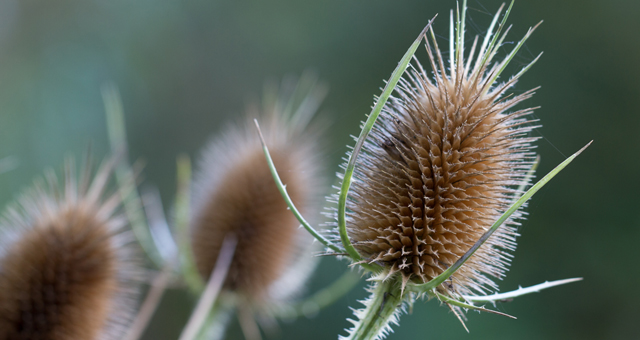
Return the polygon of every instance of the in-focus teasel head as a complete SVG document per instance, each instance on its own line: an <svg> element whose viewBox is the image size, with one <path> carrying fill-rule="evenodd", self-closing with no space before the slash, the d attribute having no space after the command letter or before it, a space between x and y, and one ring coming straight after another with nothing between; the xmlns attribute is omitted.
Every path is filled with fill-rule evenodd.
<svg viewBox="0 0 640 340"><path fill-rule="evenodd" d="M235 125L228 126L221 134L212 140L203 152L194 176L191 220L191 242L196 266L205 281L212 272L225 237L232 234L238 239L235 253L223 288L226 293L233 293L248 305L255 307L278 301L285 301L301 288L314 266L312 239L288 209L270 173L253 120L259 121L274 162L294 202L302 211L313 212L322 203L323 183L318 151L319 129L307 126L327 91L311 74L305 74L297 81L291 78L283 80L281 88L274 86L268 87L260 107L254 107Z"/></svg>
<svg viewBox="0 0 640 340"><path fill-rule="evenodd" d="M65 165L65 178L61 187L53 172L47 172L47 181L39 181L13 206L4 213L0 228L2 235L0 242L0 339L41 339L64 340L121 339L135 309L139 270L136 266L135 250L129 244L132 240L124 230L127 221L116 212L120 204L120 192L115 192L105 198L105 191L114 164L113 160L104 163L92 180L88 164L78 182L74 163L70 158Z"/></svg>
<svg viewBox="0 0 640 340"><path fill-rule="evenodd" d="M396 96L390 98L364 145L356 166L350 199L347 203L348 234L354 246L365 259L383 266L382 279L401 274L403 287L409 282L417 284L428 282L452 265L472 247L521 193L516 188L525 181L536 156L531 143L537 139L529 134L534 127L530 118L533 108L513 109L518 104L533 95L533 89L514 96L505 94L531 64L513 77L501 81L499 76L533 28L504 60L493 61L509 29L501 35L502 23L496 31L500 10L496 16L484 39L475 38L469 51L465 51L464 23L466 9L463 4L462 11L451 17L450 52L443 57L432 29L426 43L430 71L425 70L418 61L408 69L396 88ZM438 287L439 293L452 296L484 294L498 288L492 278L503 278L516 245L518 219L523 219L523 212L517 210L451 278Z"/></svg>

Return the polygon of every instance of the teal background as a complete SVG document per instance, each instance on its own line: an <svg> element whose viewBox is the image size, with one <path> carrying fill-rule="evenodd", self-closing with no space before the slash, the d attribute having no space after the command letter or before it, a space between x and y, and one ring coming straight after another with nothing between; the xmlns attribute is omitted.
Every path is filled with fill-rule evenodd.
<svg viewBox="0 0 640 340"><path fill-rule="evenodd" d="M447 46L449 8L455 7L455 1L361 0L246 0L169 1L165 0L4 0L0 2L0 157L15 156L20 167L0 176L0 201L7 203L47 167L60 167L65 154L80 155L90 142L96 156L106 155L108 148L100 87L109 80L117 85L122 93L132 159L145 159L144 183L158 186L168 207L175 192L175 158L182 152L196 157L199 149L231 119L241 116L248 101L259 96L265 81L312 68L331 88L321 114L331 120L325 164L331 177L362 120L399 59L430 18L439 13L434 29L442 36L441 46ZM412 315L404 315L389 339L638 339L640 311L638 252L640 237L640 139L640 84L639 1L551 0L519 1L515 5L509 20L514 26L507 40L513 43L540 20L545 20L507 70L511 75L544 50L543 58L516 84L515 93L542 86L525 105L542 107L534 112L544 126L534 133L543 137L537 144L542 160L539 173L545 173L592 139L593 145L533 198L509 275L500 286L505 291L559 278L584 277L584 281L497 305L499 310L519 317L517 321L488 314L468 313L468 335L448 309L434 301L417 303ZM345 319L352 316L348 306L357 307L365 292L359 287L314 318L281 324L281 331L268 339L334 339L348 324ZM176 339L193 302L185 293L169 293L144 339ZM469 1L468 39L483 33L501 2L493 0ZM319 289L340 275L347 264L326 257L309 285L310 292ZM227 339L243 339L235 321L228 332ZM503 54L513 46L506 43Z"/></svg>

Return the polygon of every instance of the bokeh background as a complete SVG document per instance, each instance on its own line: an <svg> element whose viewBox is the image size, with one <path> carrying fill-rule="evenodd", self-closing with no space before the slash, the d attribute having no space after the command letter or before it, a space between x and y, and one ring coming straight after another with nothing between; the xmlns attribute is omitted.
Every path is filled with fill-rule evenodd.
<svg viewBox="0 0 640 340"><path fill-rule="evenodd" d="M248 102L260 96L265 81L312 69L331 87L321 113L330 122L325 160L328 175L332 177L343 154L383 83L405 51L431 17L439 13L435 27L446 47L449 9L455 7L455 1L359 0L254 0L240 1L218 0L177 1L159 0L1 0L0 5L0 157L12 156L20 162L17 169L0 176L0 201L8 203L47 167L59 168L65 154L80 155L91 142L94 153L102 157L108 150L101 86L108 81L119 86L124 103L131 158L145 160L144 182L158 186L165 204L170 207L175 191L175 159L180 152L196 157L199 149L229 121L241 117ZM435 301L416 304L412 315L404 315L390 339L640 339L640 307L638 257L640 234L640 132L640 39L640 1L552 0L517 1L509 21L514 25L503 53L539 20L545 20L516 58L508 72L516 71L543 50L544 56L513 90L516 94L536 86L542 87L526 105L542 107L534 113L544 126L535 133L543 138L537 143L542 160L539 173L544 173L592 139L593 145L533 198L509 276L500 284L504 291L549 280L584 276L584 281L497 305L499 310L518 316L518 321L487 314L468 313L468 335L449 311ZM366 293L359 287L314 318L284 324L270 339L334 339L349 324L345 321ZM145 339L176 339L194 301L186 295L172 291L165 299ZM469 0L468 38L483 33L501 2L494 0ZM326 257L308 288L312 292L331 282L345 270L345 263ZM228 332L227 339L243 339L235 321Z"/></svg>

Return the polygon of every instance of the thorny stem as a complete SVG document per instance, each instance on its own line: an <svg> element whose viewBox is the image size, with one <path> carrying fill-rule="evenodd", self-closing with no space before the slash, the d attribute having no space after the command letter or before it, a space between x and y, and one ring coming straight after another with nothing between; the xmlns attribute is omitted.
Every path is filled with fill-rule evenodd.
<svg viewBox="0 0 640 340"><path fill-rule="evenodd" d="M371 298L366 302L367 306L363 312L356 312L359 319L347 340L366 340L377 339L381 333L385 331L395 312L396 313L402 302L401 283L395 277L388 280L379 282L375 285Z"/></svg>

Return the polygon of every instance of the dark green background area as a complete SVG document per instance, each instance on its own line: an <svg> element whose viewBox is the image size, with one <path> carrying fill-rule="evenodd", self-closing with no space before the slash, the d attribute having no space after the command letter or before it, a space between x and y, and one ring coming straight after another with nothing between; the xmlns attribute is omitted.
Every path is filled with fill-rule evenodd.
<svg viewBox="0 0 640 340"><path fill-rule="evenodd" d="M442 36L441 46L447 46L449 8L455 7L455 1L353 0L258 0L240 1L218 0L178 1L156 0L4 0L0 2L0 157L14 155L20 162L18 169L0 176L0 200L7 203L47 167L59 167L66 154L80 155L90 141L97 156L105 155L108 149L100 87L106 80L116 83L122 92L132 158L146 160L144 183L158 186L168 207L175 192L175 158L181 152L196 157L200 148L230 120L241 117L246 103L260 95L265 80L312 68L331 88L321 114L331 120L325 164L331 177L359 125L401 56L432 16L439 13L434 29ZM545 20L507 70L511 75L544 50L543 57L512 90L516 93L542 86L525 105L542 107L534 112L543 126L533 134L544 137L537 143L542 160L539 173L545 173L592 139L593 145L531 200L510 273L501 285L502 291L568 277L584 277L584 281L498 305L496 309L519 317L513 320L490 314L468 313L468 335L448 309L434 301L416 304L412 315L404 315L389 339L638 339L640 311L638 252L640 237L640 157L640 84L639 1L554 0L516 1L509 23L515 24L502 51L503 56L530 26ZM283 324L273 339L336 339L352 316L348 306L359 307L357 300L366 297L360 286L316 317ZM193 302L182 293L168 294L145 339L176 339ZM483 33L501 2L493 0L469 1L468 38ZM326 257L308 287L312 292L333 281L346 267L346 263ZM233 323L227 338L242 339L237 323Z"/></svg>

